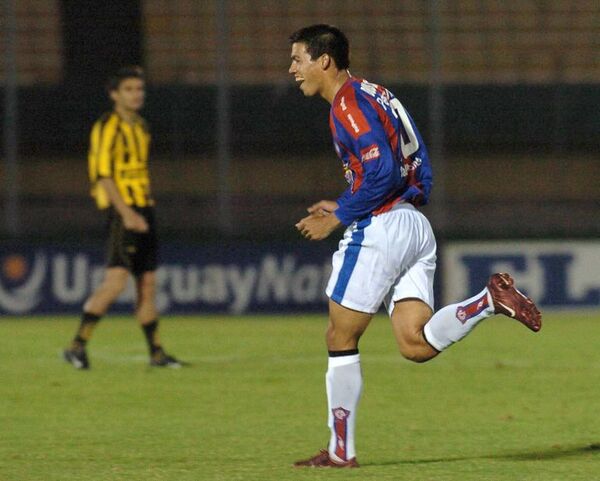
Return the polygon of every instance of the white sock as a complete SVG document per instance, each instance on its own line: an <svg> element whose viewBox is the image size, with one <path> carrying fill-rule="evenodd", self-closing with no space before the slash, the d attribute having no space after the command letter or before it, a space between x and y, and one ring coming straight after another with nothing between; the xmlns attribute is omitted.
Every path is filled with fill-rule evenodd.
<svg viewBox="0 0 600 481"><path fill-rule="evenodd" d="M360 364L360 356L355 349L347 355L330 356L326 376L326 386L328 402L328 425L331 431L331 436L328 449L331 458L335 461L345 461L356 456L354 439L356 412L362 389L362 376Z"/></svg>
<svg viewBox="0 0 600 481"><path fill-rule="evenodd" d="M428 342L438 351L442 351L451 345L465 337L480 321L493 315L494 309L490 294L486 288L475 296L457 304L452 304L445 307L436 312L424 327L424 334Z"/></svg>

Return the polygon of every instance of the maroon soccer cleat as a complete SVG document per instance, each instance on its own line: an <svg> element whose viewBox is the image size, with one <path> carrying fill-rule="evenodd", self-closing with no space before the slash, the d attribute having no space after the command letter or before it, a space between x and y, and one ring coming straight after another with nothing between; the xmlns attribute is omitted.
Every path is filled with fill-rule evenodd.
<svg viewBox="0 0 600 481"><path fill-rule="evenodd" d="M514 287L514 281L510 275L506 273L496 273L491 276L487 286L492 298L496 314L503 314L519 321L534 332L540 331L542 325L542 316L533 301Z"/></svg>
<svg viewBox="0 0 600 481"><path fill-rule="evenodd" d="M327 450L322 449L318 454L308 459L295 462L292 466L297 467L327 468L358 468L359 466L356 457L344 462L336 462L331 459Z"/></svg>

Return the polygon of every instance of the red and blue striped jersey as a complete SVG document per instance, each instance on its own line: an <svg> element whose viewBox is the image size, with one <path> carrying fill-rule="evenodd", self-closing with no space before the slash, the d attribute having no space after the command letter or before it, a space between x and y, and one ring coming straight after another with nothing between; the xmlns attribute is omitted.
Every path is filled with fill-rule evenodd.
<svg viewBox="0 0 600 481"><path fill-rule="evenodd" d="M346 179L350 185L337 200L339 207L334 213L345 226L370 214L376 215L388 211L398 202L407 202L416 206L427 204L432 184L432 173L426 147L411 117L395 96L385 88L356 77L351 77L340 89L333 100L330 112L330 123L335 149L343 164Z"/></svg>

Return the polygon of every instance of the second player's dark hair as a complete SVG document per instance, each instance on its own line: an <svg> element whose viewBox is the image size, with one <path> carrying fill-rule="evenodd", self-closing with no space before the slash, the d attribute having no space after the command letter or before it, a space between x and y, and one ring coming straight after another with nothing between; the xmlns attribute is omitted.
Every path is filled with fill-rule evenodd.
<svg viewBox="0 0 600 481"><path fill-rule="evenodd" d="M295 32L289 37L290 43L305 43L307 51L313 60L324 54L327 54L334 59L337 67L341 70L349 68L349 43L347 38L343 32L334 26L323 24L317 24L300 29Z"/></svg>
<svg viewBox="0 0 600 481"><path fill-rule="evenodd" d="M107 91L110 92L118 89L122 81L123 81L129 78L136 78L141 80L145 80L144 72L142 68L138 66L127 66L121 68L109 77L106 87Z"/></svg>

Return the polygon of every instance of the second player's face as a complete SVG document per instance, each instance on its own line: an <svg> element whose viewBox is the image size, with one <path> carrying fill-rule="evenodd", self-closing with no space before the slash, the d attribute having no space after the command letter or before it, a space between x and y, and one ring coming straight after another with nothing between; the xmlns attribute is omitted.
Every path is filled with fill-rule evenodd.
<svg viewBox="0 0 600 481"><path fill-rule="evenodd" d="M299 83L299 87L305 96L312 96L320 92L321 86L321 82L322 70L318 61L311 59L310 55L306 50L306 45L303 43L292 43L291 64L289 69L289 73L295 76L295 81Z"/></svg>
<svg viewBox="0 0 600 481"><path fill-rule="evenodd" d="M143 80L136 78L128 78L121 81L117 90L111 92L111 96L114 102L116 107L132 111L138 111L143 107L145 98L145 84Z"/></svg>

